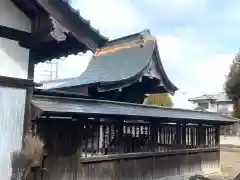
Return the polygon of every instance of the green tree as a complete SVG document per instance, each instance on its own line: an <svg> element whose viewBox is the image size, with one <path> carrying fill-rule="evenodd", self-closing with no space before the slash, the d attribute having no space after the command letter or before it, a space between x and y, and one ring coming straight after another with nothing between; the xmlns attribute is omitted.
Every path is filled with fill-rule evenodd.
<svg viewBox="0 0 240 180"><path fill-rule="evenodd" d="M239 118L240 116L240 106L239 102L240 96L240 52L238 52L236 56L234 58L232 64L230 68L230 71L227 77L227 79L225 83L225 91L227 95L233 102L234 107L234 111L233 116Z"/></svg>
<svg viewBox="0 0 240 180"><path fill-rule="evenodd" d="M160 93L162 94L158 93L160 94L152 94L147 97L144 102L144 104L153 105L162 106L173 107L173 102L171 96L167 93Z"/></svg>

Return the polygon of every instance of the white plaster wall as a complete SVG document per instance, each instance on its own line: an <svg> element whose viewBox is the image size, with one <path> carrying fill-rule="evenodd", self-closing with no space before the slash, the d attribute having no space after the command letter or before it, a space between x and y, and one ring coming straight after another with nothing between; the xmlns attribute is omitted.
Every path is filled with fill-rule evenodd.
<svg viewBox="0 0 240 180"><path fill-rule="evenodd" d="M0 0L0 24L9 27L24 31L29 32L31 32L31 22L29 18L12 3L11 0Z"/></svg>
<svg viewBox="0 0 240 180"><path fill-rule="evenodd" d="M228 111L233 111L233 104L229 104L227 105L228 107Z"/></svg>
<svg viewBox="0 0 240 180"><path fill-rule="evenodd" d="M21 150L22 144L23 125L24 121L25 103L26 94L26 90L24 89L17 89L4 87L0 87L0 180L10 180L11 172L11 162L10 157L12 152L16 150Z"/></svg>
<svg viewBox="0 0 240 180"><path fill-rule="evenodd" d="M22 145L22 138L24 118L25 107L26 89L16 89L4 87L0 87L0 180L10 180L11 170L11 164L10 157L11 153L15 150L20 150ZM3 38L0 38L0 75L3 76L13 77L27 79L28 73L29 50L24 48L20 47L17 41L15 41ZM31 28L31 23L29 19L9 0L0 0L0 25L2 25L13 28L23 31L30 32Z"/></svg>
<svg viewBox="0 0 240 180"><path fill-rule="evenodd" d="M212 112L217 112L217 104L215 104L211 103L210 106L209 111Z"/></svg>
<svg viewBox="0 0 240 180"><path fill-rule="evenodd" d="M26 79L27 78L29 55L29 50L24 48L20 47L17 41L15 41L3 38L0 38L0 75L2 76L6 76ZM22 12L9 0L0 0L0 25L2 25L20 30L28 32L32 31L31 30L31 22L29 18Z"/></svg>

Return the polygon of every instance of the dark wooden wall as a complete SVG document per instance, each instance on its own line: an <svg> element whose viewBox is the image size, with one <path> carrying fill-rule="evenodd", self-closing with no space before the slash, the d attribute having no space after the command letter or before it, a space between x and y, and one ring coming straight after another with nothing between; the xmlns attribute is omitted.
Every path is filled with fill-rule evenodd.
<svg viewBox="0 0 240 180"><path fill-rule="evenodd" d="M47 119L39 122L37 128L38 133L45 139L48 156L43 162L43 167L48 169L48 172L35 174L37 180L129 180L153 180L169 176L175 176L179 175L203 172L206 168L210 170L219 167L219 128L215 126L191 124L187 125L171 124L154 124L146 122L136 123L120 123L120 121L108 121L104 122L100 121L88 120L84 119L80 120ZM99 139L100 129L104 135ZM122 141L114 140L116 137ZM101 143L101 147L96 145ZM102 143L99 142L101 138Z"/></svg>
<svg viewBox="0 0 240 180"><path fill-rule="evenodd" d="M157 155L149 157L138 158L130 159L114 159L106 161L92 162L81 162L75 154L75 156L54 158L55 157L48 157L45 162L44 165L49 171L37 176L37 180L154 180L170 176L179 176L184 174L187 176L192 174L196 174L202 172L204 173L205 169L218 168L219 164L219 150L214 150L212 151L207 151L188 153L184 152L180 152L177 154L171 156L167 155Z"/></svg>

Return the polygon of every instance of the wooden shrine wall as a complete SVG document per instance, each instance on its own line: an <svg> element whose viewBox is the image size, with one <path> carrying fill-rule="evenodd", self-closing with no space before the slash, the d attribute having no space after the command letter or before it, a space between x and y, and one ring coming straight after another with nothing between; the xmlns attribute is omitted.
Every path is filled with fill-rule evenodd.
<svg viewBox="0 0 240 180"><path fill-rule="evenodd" d="M48 155L42 165L50 171L35 175L37 180L94 180L107 179L125 180L140 179L138 180L149 179L159 179L168 176L172 176L189 175L199 173L205 173L206 171L216 171L219 167L219 129L217 126L188 124L188 125L173 124L131 123L104 122L88 120L87 121L55 120L52 119L41 121L41 125L38 125L36 131L42 134L47 143Z"/></svg>
<svg viewBox="0 0 240 180"><path fill-rule="evenodd" d="M166 155L158 156L158 155L149 157L129 159L114 159L107 161L92 162L88 163L83 163L78 160L76 156L53 158L55 157L48 158L45 162L45 167L50 171L38 176L37 180L104 180L153 180L171 176L184 176L188 177L193 174L199 173L206 172L205 170L212 170L218 168L219 158L219 151L213 151L197 152L186 154L181 154L172 156Z"/></svg>

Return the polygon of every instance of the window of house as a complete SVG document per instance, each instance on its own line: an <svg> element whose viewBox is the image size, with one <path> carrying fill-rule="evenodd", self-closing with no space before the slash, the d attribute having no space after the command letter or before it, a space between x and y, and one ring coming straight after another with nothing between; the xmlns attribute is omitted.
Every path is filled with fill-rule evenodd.
<svg viewBox="0 0 240 180"><path fill-rule="evenodd" d="M231 112L231 106L230 106L227 104L219 104L218 107L218 111L219 113L223 113L227 114Z"/></svg>
<svg viewBox="0 0 240 180"><path fill-rule="evenodd" d="M209 108L208 103L198 103L198 106L202 108L207 109Z"/></svg>

